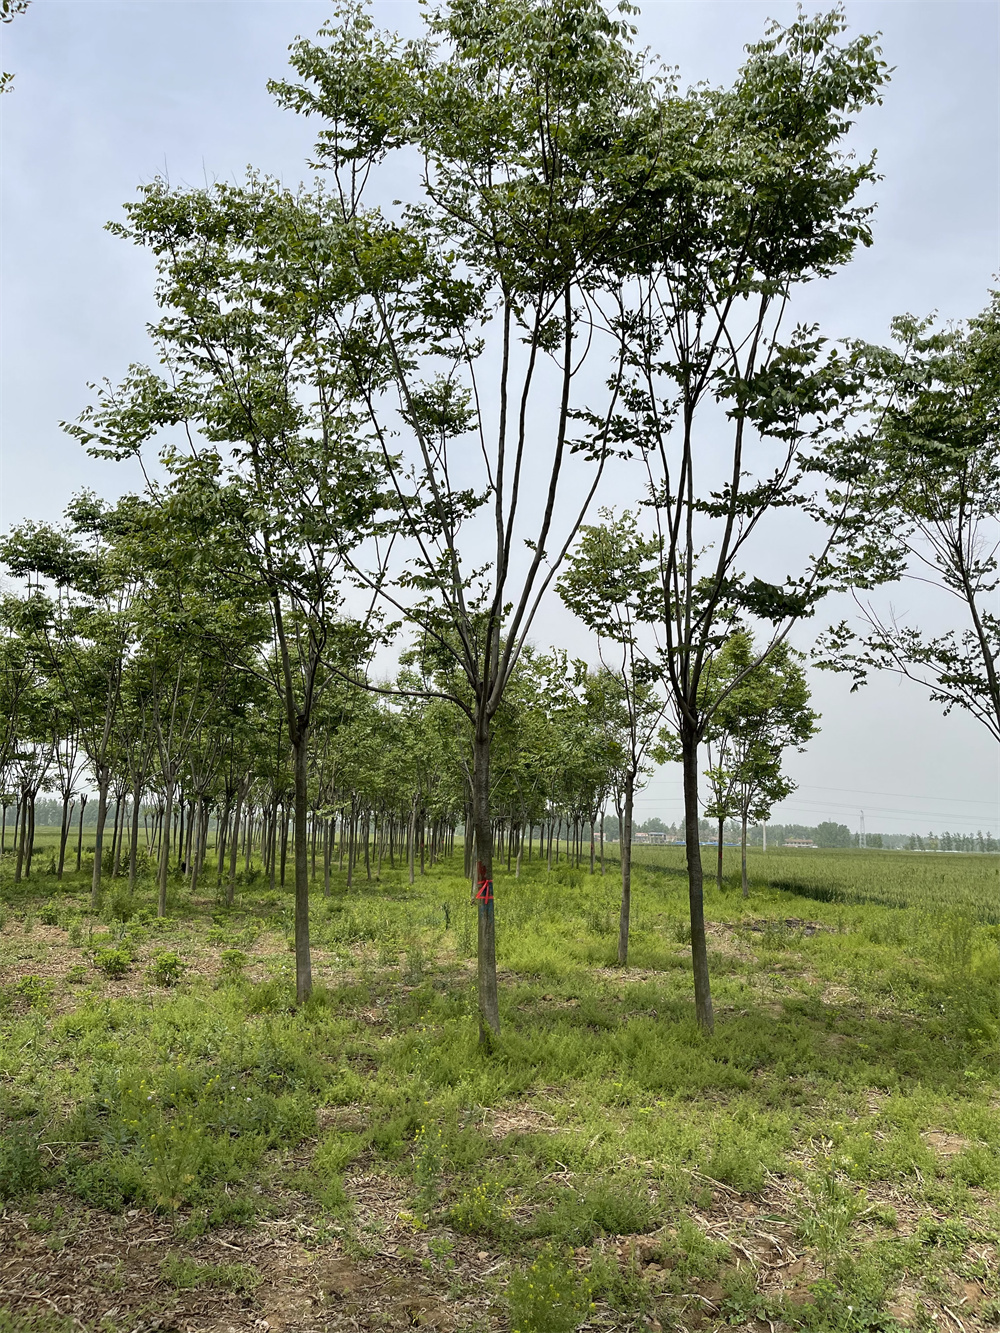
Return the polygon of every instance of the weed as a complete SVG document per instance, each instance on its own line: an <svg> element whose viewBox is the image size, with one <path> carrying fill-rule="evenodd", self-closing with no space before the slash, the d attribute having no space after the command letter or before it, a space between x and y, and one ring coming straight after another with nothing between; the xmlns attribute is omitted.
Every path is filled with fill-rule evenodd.
<svg viewBox="0 0 1000 1333"><path fill-rule="evenodd" d="M208 1287L249 1295L258 1287L263 1279L259 1271L249 1265L236 1263L221 1264L203 1263L170 1251L162 1261L160 1272L165 1281L175 1289L186 1290Z"/></svg>
<svg viewBox="0 0 1000 1333"><path fill-rule="evenodd" d="M145 1187L151 1201L159 1208L174 1211L192 1199L196 1190L199 1171L205 1158L206 1149L201 1127L191 1115L165 1122L159 1118L143 1136L140 1144L147 1163Z"/></svg>
<svg viewBox="0 0 1000 1333"><path fill-rule="evenodd" d="M150 977L158 985L165 988L175 987L187 969L187 965L184 961L176 952L167 950L159 950L154 955L148 971Z"/></svg>
<svg viewBox="0 0 1000 1333"><path fill-rule="evenodd" d="M449 1211L447 1219L456 1230L466 1234L499 1237L509 1232L514 1216L513 1206L506 1198L503 1189L495 1183L482 1182L473 1186L456 1201Z"/></svg>
<svg viewBox="0 0 1000 1333"><path fill-rule="evenodd" d="M132 957L129 950L122 948L112 948L106 947L97 949L94 956L94 964L108 979L119 979L123 977L132 969Z"/></svg>
<svg viewBox="0 0 1000 1333"><path fill-rule="evenodd" d="M228 948L223 950L220 955L220 970L219 979L222 984L237 985L245 979L245 970L249 960L247 954L238 948Z"/></svg>
<svg viewBox="0 0 1000 1333"><path fill-rule="evenodd" d="M587 1244L599 1235L621 1235L643 1233L654 1229L660 1219L658 1210L651 1201L648 1190L637 1180L603 1181L599 1180L580 1190L564 1189L557 1194L552 1207L537 1214L525 1231L527 1235L551 1237L572 1245Z"/></svg>
<svg viewBox="0 0 1000 1333"><path fill-rule="evenodd" d="M807 1198L799 1216L799 1232L804 1242L815 1246L823 1268L824 1279L828 1274L831 1264L844 1248L854 1224L867 1208L867 1199L863 1192L856 1191L839 1179L832 1164L827 1162L823 1171L808 1177L806 1182Z"/></svg>
<svg viewBox="0 0 1000 1333"><path fill-rule="evenodd" d="M528 1268L511 1276L508 1284L507 1295L512 1333L571 1333L595 1307L591 1301L589 1280L579 1274L567 1257L551 1247L546 1247Z"/></svg>
<svg viewBox="0 0 1000 1333"><path fill-rule="evenodd" d="M45 1179L45 1172L38 1150L36 1137L17 1124L6 1128L0 1139L0 1200L13 1199L30 1193L42 1187Z"/></svg>
<svg viewBox="0 0 1000 1333"><path fill-rule="evenodd" d="M431 1210L438 1199L444 1156L442 1134L439 1125L433 1124L429 1126L422 1125L417 1129L414 1141L414 1164L413 1169L414 1181L417 1187L417 1202L420 1212L425 1214Z"/></svg>

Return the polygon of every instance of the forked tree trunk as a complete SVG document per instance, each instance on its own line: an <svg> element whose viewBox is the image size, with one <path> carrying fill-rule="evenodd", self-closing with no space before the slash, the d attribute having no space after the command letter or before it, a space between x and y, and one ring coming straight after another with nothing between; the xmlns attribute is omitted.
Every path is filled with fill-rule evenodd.
<svg viewBox="0 0 1000 1333"><path fill-rule="evenodd" d="M634 795L634 774L629 771L626 775L624 798L620 831L620 853L622 885L618 947L618 962L621 967L627 964L630 925L631 871L631 853Z"/></svg>
<svg viewBox="0 0 1000 1333"><path fill-rule="evenodd" d="M698 745L696 735L686 721L681 728L686 849L696 1020L703 1031L710 1032L714 1029L705 927L703 881L698 810Z"/></svg>
<svg viewBox="0 0 1000 1333"><path fill-rule="evenodd" d="M66 794L63 798L62 820L61 821L59 853L57 871L57 879L61 880L63 878L66 848L69 836L72 808L70 795Z"/></svg>
<svg viewBox="0 0 1000 1333"><path fill-rule="evenodd" d="M490 815L490 733L488 720L481 718L477 720L474 744L473 785L474 822L476 843L475 901L478 915L477 956L480 1045L489 1048L500 1031L495 943L495 909L493 883L493 833Z"/></svg>
<svg viewBox="0 0 1000 1333"><path fill-rule="evenodd" d="M84 813L89 798L87 794L83 793L81 798L76 855L76 872L80 874L82 863L82 852L84 821Z"/></svg>

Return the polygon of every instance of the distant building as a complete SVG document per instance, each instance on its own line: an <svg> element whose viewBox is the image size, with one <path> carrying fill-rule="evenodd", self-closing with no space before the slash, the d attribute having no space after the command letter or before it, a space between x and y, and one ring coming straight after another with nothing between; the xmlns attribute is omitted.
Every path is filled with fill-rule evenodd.
<svg viewBox="0 0 1000 1333"><path fill-rule="evenodd" d="M816 848L815 842L811 840L799 838L789 838L784 840L784 847L805 848Z"/></svg>

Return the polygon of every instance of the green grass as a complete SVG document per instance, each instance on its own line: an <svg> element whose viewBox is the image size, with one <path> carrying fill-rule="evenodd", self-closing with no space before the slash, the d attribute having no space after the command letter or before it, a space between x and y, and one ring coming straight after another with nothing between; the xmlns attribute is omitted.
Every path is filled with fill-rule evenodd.
<svg viewBox="0 0 1000 1333"><path fill-rule="evenodd" d="M475 1328L487 1302L500 1326L544 1326L531 1275L565 1293L566 1320L587 1295L606 1324L721 1327L755 1318L811 1330L891 1329L894 1319L930 1328L960 1301L966 1333L988 1326L997 1273L1000 1124L995 1104L1000 932L985 894L998 868L990 857L770 852L752 859L750 900L732 883L706 891L717 1033L706 1038L693 1022L684 883L674 849L642 849L637 861L630 967L615 967L618 882L561 862L550 875L535 860L519 878L496 876L503 1036L489 1057L478 1050L473 962L476 919L459 865L437 866L410 889L400 867L312 900L315 996L298 1010L293 1001L291 894L243 879L232 911L215 902L211 876L194 902L180 879L171 883L169 918L156 920L152 884L143 881L133 899L109 882L101 914L90 913L85 878L39 875L14 888L9 866L0 866L0 1196L43 1250L30 1269L118 1223L130 1234L141 1221L174 1239L141 1282L122 1277L120 1328L134 1326L139 1287L174 1318L206 1287L250 1328L265 1306L271 1236L296 1239L313 1265L335 1253L372 1279L365 1307L377 1308L388 1254L409 1286L450 1304ZM96 1285L91 1312L114 1305ZM113 953L126 959L127 971L100 966ZM887 906L911 883L913 903ZM12 1305L8 1326L28 1317Z"/></svg>

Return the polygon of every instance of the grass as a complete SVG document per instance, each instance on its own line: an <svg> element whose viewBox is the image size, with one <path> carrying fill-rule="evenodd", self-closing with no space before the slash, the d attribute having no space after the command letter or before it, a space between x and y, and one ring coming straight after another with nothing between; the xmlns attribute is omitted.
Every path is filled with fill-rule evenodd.
<svg viewBox="0 0 1000 1333"><path fill-rule="evenodd" d="M470 1330L591 1326L717 1328L764 1320L780 1328L850 1332L901 1327L984 1329L997 1320L1000 1158L996 1089L1000 972L995 857L772 852L753 858L748 902L733 881L706 894L718 1031L708 1039L693 1024L684 883L672 847L637 855L630 967L615 967L617 881L566 865L496 878L503 1037L489 1058L476 1048L473 909L458 865L437 866L410 889L400 868L313 899L314 998L294 1007L290 895L244 879L232 911L173 882L168 919L155 919L153 887L109 884L101 914L89 913L87 880L37 874L17 888L0 865L0 1198L0 1251L9 1254L0 1296L0 1330L57 1327L64 1314L111 1333L149 1319L184 1326L205 1310L237 1330L289 1310L373 1328L418 1323Z"/></svg>

